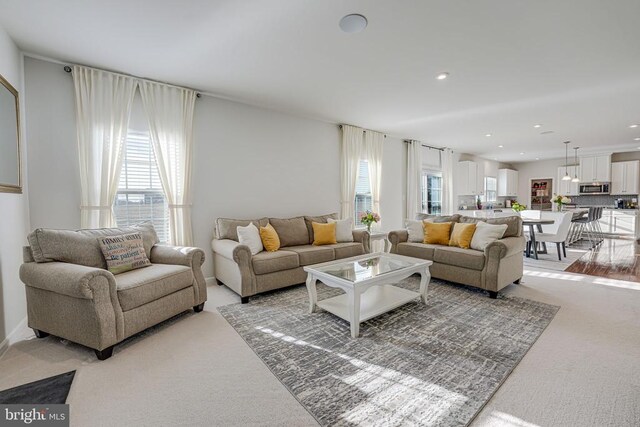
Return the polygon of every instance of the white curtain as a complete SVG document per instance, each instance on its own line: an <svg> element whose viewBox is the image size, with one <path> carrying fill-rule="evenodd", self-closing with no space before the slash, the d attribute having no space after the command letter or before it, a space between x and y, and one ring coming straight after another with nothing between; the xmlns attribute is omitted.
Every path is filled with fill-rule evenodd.
<svg viewBox="0 0 640 427"><path fill-rule="evenodd" d="M441 153L442 179L442 213L448 215L453 214L455 211L454 190L453 165L453 153L451 149L445 148Z"/></svg>
<svg viewBox="0 0 640 427"><path fill-rule="evenodd" d="M78 147L81 185L81 228L111 227L116 226L112 208L118 187L122 158L122 149L127 133L130 111L137 83L133 78L104 71L75 65L72 70L75 91Z"/></svg>
<svg viewBox="0 0 640 427"><path fill-rule="evenodd" d="M367 160L369 173L370 186L372 197L372 211L380 214L380 198L381 190L382 164L384 141L384 134L374 131L366 130L364 136L363 159ZM380 221L377 226L380 227Z"/></svg>
<svg viewBox="0 0 640 427"><path fill-rule="evenodd" d="M170 244L182 246L193 246L193 240L191 218L191 181L193 126L193 118L196 96L196 92L191 90L148 81L141 81L140 85L143 105L148 117L150 133L158 165L161 182L169 205L170 221Z"/></svg>
<svg viewBox="0 0 640 427"><path fill-rule="evenodd" d="M363 146L363 129L361 128L348 125L342 125L341 160L340 158L341 170L341 218L346 219L354 216L356 183L358 174L359 162L361 158Z"/></svg>
<svg viewBox="0 0 640 427"><path fill-rule="evenodd" d="M414 220L417 213L421 211L421 184L420 186L422 171L422 154L423 148L421 142L413 140L407 144L407 177L406 210L406 218Z"/></svg>

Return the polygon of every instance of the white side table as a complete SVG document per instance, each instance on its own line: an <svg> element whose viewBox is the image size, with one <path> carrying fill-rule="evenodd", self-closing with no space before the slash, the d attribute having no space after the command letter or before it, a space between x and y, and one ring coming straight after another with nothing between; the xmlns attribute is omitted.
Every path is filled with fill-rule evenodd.
<svg viewBox="0 0 640 427"><path fill-rule="evenodd" d="M369 240L370 251L374 252L371 246L371 245L374 241L383 240L384 242L384 252L387 253L390 251L390 243L388 239L388 233L381 231L373 231L373 229L370 233L370 242Z"/></svg>

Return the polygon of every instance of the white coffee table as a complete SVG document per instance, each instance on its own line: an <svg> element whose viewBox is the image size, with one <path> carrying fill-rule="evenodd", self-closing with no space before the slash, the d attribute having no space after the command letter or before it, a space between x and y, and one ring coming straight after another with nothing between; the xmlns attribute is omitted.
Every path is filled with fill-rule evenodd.
<svg viewBox="0 0 640 427"><path fill-rule="evenodd" d="M308 274L306 284L309 296L309 310L311 314L319 307L341 318L350 322L352 338L358 338L360 323L392 310L419 297L426 305L428 285L431 277L429 270L431 261L386 253L374 253L305 267L303 268ZM328 286L343 289L345 294L319 301L317 299L316 282L319 280ZM421 274L420 291L415 292L393 285L415 273Z"/></svg>

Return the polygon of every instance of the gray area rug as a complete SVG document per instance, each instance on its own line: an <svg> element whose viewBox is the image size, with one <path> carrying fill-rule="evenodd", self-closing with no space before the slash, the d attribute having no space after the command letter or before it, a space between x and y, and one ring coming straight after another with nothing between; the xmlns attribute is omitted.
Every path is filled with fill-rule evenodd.
<svg viewBox="0 0 640 427"><path fill-rule="evenodd" d="M69 393L76 370L69 372L47 378L5 390L0 391L0 404L64 404Z"/></svg>
<svg viewBox="0 0 640 427"><path fill-rule="evenodd" d="M325 311L309 314L306 286L298 286L251 298L249 305L234 304L217 308L269 368L321 425L358 426L466 426L487 402L552 320L559 307L514 297L501 297L494 301L483 292L433 279L429 287L427 306L416 301L361 324L359 339L351 339L348 323ZM318 283L318 300L336 295L342 292ZM414 275L398 285L413 290L419 289L419 278Z"/></svg>

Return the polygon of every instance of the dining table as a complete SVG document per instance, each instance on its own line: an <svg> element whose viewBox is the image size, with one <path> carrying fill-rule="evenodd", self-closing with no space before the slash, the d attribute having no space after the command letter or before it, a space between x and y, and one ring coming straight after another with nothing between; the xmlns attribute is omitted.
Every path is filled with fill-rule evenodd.
<svg viewBox="0 0 640 427"><path fill-rule="evenodd" d="M546 245L543 241L543 250L538 251L536 238L535 235L536 228L541 234L542 230L542 225L550 225L555 223L555 221L551 219L547 219L523 218L523 226L528 226L529 228L530 242L527 246L525 251L526 257L530 258L532 250L533 250L534 259L538 260L538 253L543 253L541 254L547 253L546 249Z"/></svg>

